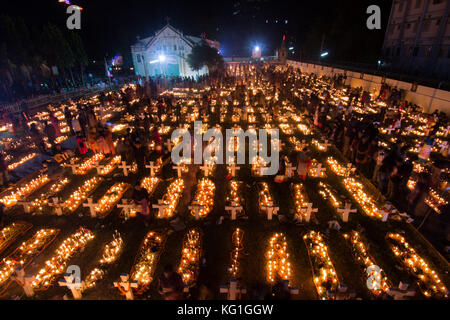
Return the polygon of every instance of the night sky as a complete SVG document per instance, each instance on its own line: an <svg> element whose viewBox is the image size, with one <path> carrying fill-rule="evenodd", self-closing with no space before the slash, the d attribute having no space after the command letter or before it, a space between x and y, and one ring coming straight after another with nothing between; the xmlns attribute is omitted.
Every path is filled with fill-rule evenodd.
<svg viewBox="0 0 450 320"><path fill-rule="evenodd" d="M387 21L390 13L391 1L385 0L306 1L264 0L188 1L163 0L157 1L139 1L135 0L119 1L89 0L73 0L72 3L83 7L80 33L85 43L86 51L91 59L101 59L105 56L111 57L118 53L129 55L129 46L136 41L136 36L144 37L151 36L165 24L168 16L173 26L188 35L199 36L205 32L208 39L215 39L221 42L221 50L224 56L249 56L254 45L258 44L263 50L263 55L273 55L275 50L280 44L282 36L286 33L289 44L295 48L294 54L296 58L310 58L315 56L319 49L322 38L325 33L324 48L330 52L329 59L366 62L376 59L384 37ZM6 4L2 3L1 12L13 16L22 16L29 25L40 25L50 21L56 24L62 29L66 23L66 5L54 0L42 0L40 1L10 1ZM372 4L380 5L382 12L382 30L373 31L366 29L366 7Z"/></svg>

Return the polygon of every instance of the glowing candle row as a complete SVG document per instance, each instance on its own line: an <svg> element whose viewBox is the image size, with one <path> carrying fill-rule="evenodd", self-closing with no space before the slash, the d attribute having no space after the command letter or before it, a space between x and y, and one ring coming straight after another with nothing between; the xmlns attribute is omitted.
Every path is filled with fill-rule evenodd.
<svg viewBox="0 0 450 320"><path fill-rule="evenodd" d="M5 227L0 230L0 252L1 252L9 246L19 235L23 234L32 228L32 224L27 222L14 222L9 225Z"/></svg>
<svg viewBox="0 0 450 320"><path fill-rule="evenodd" d="M439 195L437 191L436 190L432 188L429 192L427 197L425 199L425 203L433 209L433 210L439 214L441 214L441 207L445 206L449 203L448 202L443 196Z"/></svg>
<svg viewBox="0 0 450 320"><path fill-rule="evenodd" d="M240 273L240 262L242 258L242 251L244 250L243 241L244 235L244 231L238 228L236 228L232 235L232 243L231 260L230 271L231 279L235 279L239 277Z"/></svg>
<svg viewBox="0 0 450 320"><path fill-rule="evenodd" d="M271 206L273 204L273 200L270 192L269 187L267 182L262 182L260 183L259 184L260 188L259 195L259 205L260 209L263 207Z"/></svg>
<svg viewBox="0 0 450 320"><path fill-rule="evenodd" d="M199 217L205 217L210 213L213 208L215 191L215 185L213 181L207 178L202 178L198 184L197 189L194 200L200 205L202 206L199 211ZM195 211L191 209L191 214L195 217Z"/></svg>
<svg viewBox="0 0 450 320"><path fill-rule="evenodd" d="M298 215L304 216L304 211L301 209L308 207L309 199L304 187L304 185L300 183L292 185L292 192L295 204L295 208Z"/></svg>
<svg viewBox="0 0 450 320"><path fill-rule="evenodd" d="M242 186L242 182L240 181L234 180L230 180L228 189L228 193L227 197L226 202L230 204L234 203L236 207L237 206L240 206L242 203L241 190Z"/></svg>
<svg viewBox="0 0 450 320"><path fill-rule="evenodd" d="M347 241L351 249L351 251L355 259L364 269L364 274L367 278L367 282L368 288L374 295L378 295L384 292L387 292L390 287L392 287L389 280L382 269L376 269L373 267L377 266L377 263L369 253L367 249L369 246L365 244L362 238L358 232L353 231L349 234L342 234Z"/></svg>
<svg viewBox="0 0 450 320"><path fill-rule="evenodd" d="M156 177L147 177L143 179L141 183L141 187L145 188L149 194L150 195L152 195L158 185L161 180L160 178Z"/></svg>
<svg viewBox="0 0 450 320"><path fill-rule="evenodd" d="M269 242L269 247L266 253L267 264L266 268L267 270L267 280L270 284L274 284L278 278L282 280L291 280L292 275L292 271L291 266L289 259L289 254L287 250L287 241L285 235L281 233L277 233L273 236L272 236Z"/></svg>
<svg viewBox="0 0 450 320"><path fill-rule="evenodd" d="M24 186L18 188L9 194L0 199L0 203L1 202L8 208L13 206L20 200L27 197L46 184L50 181L48 175L44 174L45 175L40 175L29 182Z"/></svg>
<svg viewBox="0 0 450 320"><path fill-rule="evenodd" d="M42 212L44 211L44 207L48 204L49 200L49 198L55 195L61 191L70 181L67 177L65 179L59 180L52 184L48 190L48 191L42 193L32 201L31 200L30 209L32 211L38 212Z"/></svg>
<svg viewBox="0 0 450 320"><path fill-rule="evenodd" d="M76 232L64 240L51 258L45 262L45 265L36 275L32 285L35 290L45 290L49 288L53 280L59 275L65 272L69 259L76 253L83 250L88 242L94 238L94 234L90 230L83 228L79 228Z"/></svg>
<svg viewBox="0 0 450 320"><path fill-rule="evenodd" d="M96 206L95 210L98 218L104 218L114 207L117 203L122 197L125 192L131 187L128 183L122 182L118 182L113 185L102 197L98 202L98 206Z"/></svg>
<svg viewBox="0 0 450 320"><path fill-rule="evenodd" d="M425 261L410 245L403 236L397 233L387 233L386 238L395 256L416 279L421 292L427 297L436 297L434 298L448 297L448 290L442 282L436 272L432 269L429 266Z"/></svg>
<svg viewBox="0 0 450 320"><path fill-rule="evenodd" d="M87 173L87 172L94 168L95 165L105 157L102 153L97 153L90 158L86 160L78 166L76 170L75 169L75 174L80 175L88 174Z"/></svg>
<svg viewBox="0 0 450 320"><path fill-rule="evenodd" d="M30 160L34 158L39 154L35 153L32 153L22 158L18 161L7 166L9 171L13 170L19 166Z"/></svg>
<svg viewBox="0 0 450 320"><path fill-rule="evenodd" d="M0 266L0 288L0 292L6 290L9 282L10 277L14 272L16 268L20 267L24 268L30 264L34 258L36 258L56 237L59 232L57 229L39 229L32 237L25 241L16 249L1 261Z"/></svg>
<svg viewBox="0 0 450 320"><path fill-rule="evenodd" d="M165 217L169 218L173 216L176 208L182 195L185 186L184 181L183 179L179 178L178 178L171 183L167 189L167 190L162 199L163 203L164 204L168 205L168 207L164 209L164 216L159 216L159 211L158 214L158 218L162 218Z"/></svg>
<svg viewBox="0 0 450 320"><path fill-rule="evenodd" d="M348 173L348 168L341 165L337 160L332 157L328 157L327 160L327 162L333 172L337 175L343 177L347 175Z"/></svg>
<svg viewBox="0 0 450 320"><path fill-rule="evenodd" d="M116 156L115 156L101 169L99 174L102 175L107 175L114 171L118 166L121 162L121 157L122 156L118 155Z"/></svg>
<svg viewBox="0 0 450 320"><path fill-rule="evenodd" d="M79 206L100 184L103 180L101 177L94 177L84 182L82 186L80 187L74 192L71 195L64 203L64 207L68 209L70 212L74 212Z"/></svg>
<svg viewBox="0 0 450 320"><path fill-rule="evenodd" d="M202 236L199 229L193 228L188 231L183 239L182 254L179 267L178 272L182 277L183 282L186 286L191 287L195 285L198 275L199 271L201 254L202 246Z"/></svg>
<svg viewBox="0 0 450 320"><path fill-rule="evenodd" d="M303 239L306 245L312 266L313 279L318 295L321 300L326 300L330 298L329 292L335 293L339 286L339 281L333 265L328 253L328 248L325 243L321 234L315 231L311 231L303 236Z"/></svg>
<svg viewBox="0 0 450 320"><path fill-rule="evenodd" d="M345 178L344 181L344 185L347 190L351 193L355 200L359 203L363 210L368 216L381 219L383 215L380 211L373 198L365 192L362 183L358 182L353 178Z"/></svg>
<svg viewBox="0 0 450 320"><path fill-rule="evenodd" d="M123 240L119 232L115 231L113 238L110 242L105 245L103 252L102 257L99 261L99 266L94 268L85 279L83 288L84 290L92 288L96 285L99 280L103 279L106 272L106 266L111 264L116 261L122 252L123 248Z"/></svg>
<svg viewBox="0 0 450 320"><path fill-rule="evenodd" d="M318 193L324 198L322 199L327 199L330 203L335 209L344 207L343 206L342 201L340 201L335 191L333 191L331 187L329 185L322 182L319 182L319 186Z"/></svg>

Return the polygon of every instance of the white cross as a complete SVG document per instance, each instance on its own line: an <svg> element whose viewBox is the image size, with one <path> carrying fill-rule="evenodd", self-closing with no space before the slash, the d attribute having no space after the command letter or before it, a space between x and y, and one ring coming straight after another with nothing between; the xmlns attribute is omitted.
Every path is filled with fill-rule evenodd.
<svg viewBox="0 0 450 320"><path fill-rule="evenodd" d="M204 175L207 176L209 175L210 171L212 171L213 166L206 163L204 165L199 168L204 171Z"/></svg>
<svg viewBox="0 0 450 320"><path fill-rule="evenodd" d="M271 221L274 214L276 215L279 210L279 207L277 207L273 206L273 202L271 201L270 200L267 206L262 206L261 209L267 212L267 219Z"/></svg>
<svg viewBox="0 0 450 320"><path fill-rule="evenodd" d="M81 279L75 279L72 273L67 273L64 275L64 279L60 279L58 282L59 286L65 286L69 289L70 289L73 295L74 299L78 300L82 298L83 284L80 280Z"/></svg>
<svg viewBox="0 0 450 320"><path fill-rule="evenodd" d="M156 165L157 166L155 166L153 161L150 161L150 165L146 165L145 167L150 169L151 178L152 177L156 176L155 175L156 169L157 171L160 167Z"/></svg>
<svg viewBox="0 0 450 320"><path fill-rule="evenodd" d="M284 289L290 293L290 294L294 295L298 295L299 293L299 288L297 287L290 287L289 284L289 280L283 280L283 285Z"/></svg>
<svg viewBox="0 0 450 320"><path fill-rule="evenodd" d="M325 146L325 151L327 151L328 147L331 146L331 145L327 139L321 144L324 146Z"/></svg>
<svg viewBox="0 0 450 320"><path fill-rule="evenodd" d="M236 201L232 201L231 206L226 206L225 209L227 211L231 211L231 218L232 220L236 220L236 214L237 212L241 212L243 209L243 207L241 206L237 206L235 202Z"/></svg>
<svg viewBox="0 0 450 320"><path fill-rule="evenodd" d="M312 208L313 204L308 202L307 207L305 207L300 209L302 214L305 215L305 221L308 222L310 221L311 213L315 213L318 212L318 208ZM299 218L302 219L302 217Z"/></svg>
<svg viewBox="0 0 450 320"><path fill-rule="evenodd" d="M199 218L199 211L205 206L200 204L196 201L193 201L191 206L188 207L188 209L193 210L195 213L195 219L198 220L199 220L200 216Z"/></svg>
<svg viewBox="0 0 450 320"><path fill-rule="evenodd" d="M294 176L294 175L296 168L297 167L292 166L291 163L288 163L286 166L286 173L288 177L290 177Z"/></svg>
<svg viewBox="0 0 450 320"><path fill-rule="evenodd" d="M99 164L97 161L95 164L96 171L97 169L97 174L99 175L101 174L101 170L106 166L102 165L99 165Z"/></svg>
<svg viewBox="0 0 450 320"><path fill-rule="evenodd" d="M62 207L58 197L54 197L53 196L52 201L54 201L48 204L49 206L54 207L55 212L58 216L62 215Z"/></svg>
<svg viewBox="0 0 450 320"><path fill-rule="evenodd" d="M247 292L245 287L238 288L237 285L238 281L236 279L232 279L231 278L229 286L225 285L220 286L220 293L226 293L227 295L227 300L237 300L237 295L240 294L246 294Z"/></svg>
<svg viewBox="0 0 450 320"><path fill-rule="evenodd" d="M77 169L78 169L79 165L74 163L74 161L72 158L70 161L70 164L64 164L64 166L69 167L73 168L72 169L72 174L75 174Z"/></svg>
<svg viewBox="0 0 450 320"><path fill-rule="evenodd" d="M30 211L31 206L31 202L27 201L18 201L17 203L18 205L22 205L24 209L25 214L26 213L30 213L31 209Z"/></svg>
<svg viewBox="0 0 450 320"><path fill-rule="evenodd" d="M448 126L444 129L444 137L447 137L450 131L450 125Z"/></svg>
<svg viewBox="0 0 450 320"><path fill-rule="evenodd" d="M165 204L163 200L159 199L158 202L158 204L153 204L152 206L154 209L158 209L158 217L161 218L166 218L165 213L164 215L164 210L169 207L169 204Z"/></svg>
<svg viewBox="0 0 450 320"><path fill-rule="evenodd" d="M35 279L36 278L32 275L25 275L25 272L22 266L18 268L16 268L14 273L12 274L11 278L17 281L23 289L27 297L31 297L35 295L32 284Z"/></svg>
<svg viewBox="0 0 450 320"><path fill-rule="evenodd" d="M163 145L167 146L168 151L171 152L172 150L172 146L174 145L171 140L172 139L167 139L165 144Z"/></svg>
<svg viewBox="0 0 450 320"><path fill-rule="evenodd" d="M234 162L232 164L228 166L228 168L231 172L232 177L235 177L236 175L236 170L240 170L240 167L236 166Z"/></svg>
<svg viewBox="0 0 450 320"><path fill-rule="evenodd" d="M414 130L414 127L411 125L410 125L404 130L406 130L408 135L410 134L410 132Z"/></svg>
<svg viewBox="0 0 450 320"><path fill-rule="evenodd" d="M160 127L161 134L164 134L164 132L166 128L166 126L162 123Z"/></svg>
<svg viewBox="0 0 450 320"><path fill-rule="evenodd" d="M117 166L124 171L123 172L124 176L128 176L128 170L131 170L131 166L126 164L126 163L127 162L123 161L122 160L121 165Z"/></svg>
<svg viewBox="0 0 450 320"><path fill-rule="evenodd" d="M389 211L385 211L384 209L380 209L379 208L378 213L382 215L382 221L385 222L387 221L390 213Z"/></svg>
<svg viewBox="0 0 450 320"><path fill-rule="evenodd" d="M132 288L138 288L138 282L136 281L128 281L130 275L126 274L121 274L120 277L120 281L117 281L117 280L113 282L114 286L118 288L120 287L125 291L125 295L127 300L133 300L134 298Z"/></svg>
<svg viewBox="0 0 450 320"><path fill-rule="evenodd" d="M324 173L326 170L326 168L322 168L322 164L320 163L315 167L311 169L314 170L315 174L314 172L314 177L320 177L322 173Z"/></svg>
<svg viewBox="0 0 450 320"><path fill-rule="evenodd" d="M448 141L445 141L441 146L441 153L445 151L447 148L448 150Z"/></svg>
<svg viewBox="0 0 450 320"><path fill-rule="evenodd" d="M137 205L133 202L130 202L130 201L126 199L122 199L122 203L121 204L117 204L117 208L122 208L123 211L127 214L129 214L131 210L135 210L136 212L140 212L140 210L141 210L139 206L135 206Z"/></svg>
<svg viewBox="0 0 450 320"><path fill-rule="evenodd" d="M392 134L392 130L393 131L396 129L392 126L391 126L385 130L388 132L390 133L388 134Z"/></svg>
<svg viewBox="0 0 450 320"><path fill-rule="evenodd" d="M186 167L182 164L175 166L173 166L173 169L177 170L178 179L179 178L180 178L182 174L182 170Z"/></svg>
<svg viewBox="0 0 450 320"><path fill-rule="evenodd" d="M90 212L91 216L91 217L95 218L97 215L95 208L96 209L98 205L99 204L93 203L91 196L88 198L87 199L87 203L83 203L83 207L89 207Z"/></svg>
<svg viewBox="0 0 450 320"><path fill-rule="evenodd" d="M346 169L346 174L349 175L351 174L349 173L352 173L356 171L356 167L353 167L352 163L348 163Z"/></svg>
<svg viewBox="0 0 450 320"><path fill-rule="evenodd" d="M346 201L344 209L339 208L338 207L337 212L341 214L341 217L344 222L348 222L349 213L356 213L357 211L357 209L351 209L351 203Z"/></svg>
<svg viewBox="0 0 450 320"><path fill-rule="evenodd" d="M394 297L394 300L404 300L404 297L409 296L415 296L415 292L416 293L414 289L407 289L409 288L409 284L401 281L399 284L398 289L394 288L390 288L387 290L387 294Z"/></svg>

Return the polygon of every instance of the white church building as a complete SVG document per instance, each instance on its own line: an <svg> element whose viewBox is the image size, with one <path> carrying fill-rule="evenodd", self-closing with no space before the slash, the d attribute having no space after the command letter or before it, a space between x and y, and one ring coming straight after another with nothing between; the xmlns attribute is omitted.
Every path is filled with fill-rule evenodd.
<svg viewBox="0 0 450 320"><path fill-rule="evenodd" d="M200 37L188 36L168 24L153 36L142 39L138 39L138 42L131 46L131 50L135 74L143 77L148 76L165 76L196 77L209 73L206 66L197 71L192 71L187 63L186 59L195 44L199 44L202 40ZM220 46L219 42L206 39L204 40L211 46L219 50Z"/></svg>

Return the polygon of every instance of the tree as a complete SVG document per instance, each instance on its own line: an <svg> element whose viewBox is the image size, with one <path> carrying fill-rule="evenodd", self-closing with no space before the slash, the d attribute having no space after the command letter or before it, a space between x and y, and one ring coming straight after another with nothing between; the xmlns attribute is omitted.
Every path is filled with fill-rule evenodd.
<svg viewBox="0 0 450 320"><path fill-rule="evenodd" d="M84 81L83 72L84 67L88 65L88 59L87 55L85 51L83 42L81 38L76 31L70 31L69 34L68 40L74 57L75 65L78 65L80 68L80 75L82 84L84 85Z"/></svg>
<svg viewBox="0 0 450 320"><path fill-rule="evenodd" d="M218 52L216 48L211 47L204 41L199 44L194 46L190 54L188 54L186 61L192 70L197 71L206 66L210 74L222 74L224 71L224 66L225 66L223 58Z"/></svg>

